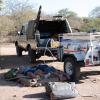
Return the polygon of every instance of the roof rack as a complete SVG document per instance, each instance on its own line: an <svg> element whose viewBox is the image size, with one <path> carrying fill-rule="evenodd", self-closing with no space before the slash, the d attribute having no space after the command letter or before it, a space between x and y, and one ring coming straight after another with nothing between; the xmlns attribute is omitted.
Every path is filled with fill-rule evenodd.
<svg viewBox="0 0 100 100"><path fill-rule="evenodd" d="M53 18L59 17L57 18L62 18L62 16L56 15L58 16L53 16Z"/></svg>
<svg viewBox="0 0 100 100"><path fill-rule="evenodd" d="M53 16L53 20L63 20L64 19L63 16L56 15L58 16Z"/></svg>

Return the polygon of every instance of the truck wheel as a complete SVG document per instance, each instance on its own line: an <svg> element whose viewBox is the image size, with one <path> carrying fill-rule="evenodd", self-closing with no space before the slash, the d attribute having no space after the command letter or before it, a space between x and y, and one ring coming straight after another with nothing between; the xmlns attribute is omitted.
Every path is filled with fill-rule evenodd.
<svg viewBox="0 0 100 100"><path fill-rule="evenodd" d="M18 45L18 41L15 41L16 51L17 56L22 56L22 50L20 46Z"/></svg>
<svg viewBox="0 0 100 100"><path fill-rule="evenodd" d="M16 46L16 52L17 56L22 56L22 51L20 47L18 46Z"/></svg>
<svg viewBox="0 0 100 100"><path fill-rule="evenodd" d="M64 62L64 72L67 73L70 77L70 81L78 82L79 81L80 73L80 68L76 62L76 60L72 58L66 58Z"/></svg>
<svg viewBox="0 0 100 100"><path fill-rule="evenodd" d="M28 54L30 63L34 63L36 60L36 50L33 50L30 45L28 49Z"/></svg>

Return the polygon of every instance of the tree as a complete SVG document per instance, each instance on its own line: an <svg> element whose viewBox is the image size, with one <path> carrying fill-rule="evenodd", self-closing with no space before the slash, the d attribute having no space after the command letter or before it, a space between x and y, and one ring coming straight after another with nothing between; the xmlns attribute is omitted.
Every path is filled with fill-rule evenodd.
<svg viewBox="0 0 100 100"><path fill-rule="evenodd" d="M63 9L59 11L58 10L58 15L60 15L66 18L66 16L69 22L71 27L77 29L81 29L81 27L83 23L82 24L82 19L77 16L77 13L76 13L72 11L70 11L66 8L67 9ZM75 31L75 30L74 29L74 31Z"/></svg>
<svg viewBox="0 0 100 100"><path fill-rule="evenodd" d="M0 0L0 4L2 1Z"/></svg>
<svg viewBox="0 0 100 100"><path fill-rule="evenodd" d="M6 5L6 9L10 15L11 14L12 14L24 11L29 8L34 8L34 3L33 6L31 3L30 5L30 0L6 0L5 5Z"/></svg>
<svg viewBox="0 0 100 100"><path fill-rule="evenodd" d="M0 9L1 11L2 1L2 0L0 0Z"/></svg>
<svg viewBox="0 0 100 100"><path fill-rule="evenodd" d="M79 30L80 30L83 24L83 22L81 18L77 17L69 17L68 20L70 24L71 28L72 26L74 32L75 30L74 29L78 29L75 31Z"/></svg>
<svg viewBox="0 0 100 100"><path fill-rule="evenodd" d="M100 6L99 6L95 8L89 13L89 17L96 17L100 18Z"/></svg>
<svg viewBox="0 0 100 100"><path fill-rule="evenodd" d="M5 0L4 4L5 6L5 8L1 10L4 11L5 11L4 14L3 13L1 17L0 15L0 33L3 35L8 35L10 32L11 34L12 35L21 28L22 25L30 20L33 20L31 19L35 18L36 14L36 12L31 8L34 7L34 3L33 5L31 4L30 4L29 0Z"/></svg>
<svg viewBox="0 0 100 100"><path fill-rule="evenodd" d="M83 24L84 23L82 28L80 29L83 31L90 31L94 29L99 30L100 30L100 18L84 18L83 20Z"/></svg>
<svg viewBox="0 0 100 100"><path fill-rule="evenodd" d="M0 16L0 36L3 36L1 35L5 36L9 34L10 32L14 31L14 21L13 20L8 17L10 16Z"/></svg>
<svg viewBox="0 0 100 100"><path fill-rule="evenodd" d="M66 8L64 9L63 9L59 11L58 10L58 15L60 15L64 17L69 17L67 18L72 17L76 17L77 15L75 12L71 11L70 11Z"/></svg>
<svg viewBox="0 0 100 100"><path fill-rule="evenodd" d="M32 19L34 19L32 18L36 15L33 9L31 8L34 8L34 3L33 6L31 3L30 5L30 0L6 0L5 6L6 4L6 11L9 12L5 14L8 14L10 17L9 18L14 21L15 28L16 26L18 31L22 25L23 24L28 21Z"/></svg>

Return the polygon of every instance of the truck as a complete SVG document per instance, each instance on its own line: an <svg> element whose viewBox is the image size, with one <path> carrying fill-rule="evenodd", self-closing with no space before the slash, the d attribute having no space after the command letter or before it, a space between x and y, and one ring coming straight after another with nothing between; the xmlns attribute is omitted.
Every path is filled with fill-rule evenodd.
<svg viewBox="0 0 100 100"><path fill-rule="evenodd" d="M38 17L34 20L30 20L26 26L22 26L22 28L20 32L19 31L20 35L26 35L28 42L31 39L35 40L35 43L32 43L37 45L33 49L32 44L28 43L27 42L26 47L24 47L21 45L20 45L18 41L15 41L16 50L17 56L22 56L22 52L24 51L28 51L29 60L31 63L35 63L37 59L44 55L56 57L58 61L64 62L64 66L63 68L65 73L67 73L70 77L72 82L73 81L77 81L79 80L80 72L80 67L84 66L85 63L84 62L85 54L83 50L82 52L81 45L77 44L74 44L73 40L69 40L69 39L64 40L64 34L71 33L72 33L72 30L69 23L67 19L62 17L63 16L53 16L53 18L48 20L40 19L41 9L41 5L40 7L37 16ZM64 45L63 42L63 41L66 41ZM26 27L27 25L27 29Z"/></svg>

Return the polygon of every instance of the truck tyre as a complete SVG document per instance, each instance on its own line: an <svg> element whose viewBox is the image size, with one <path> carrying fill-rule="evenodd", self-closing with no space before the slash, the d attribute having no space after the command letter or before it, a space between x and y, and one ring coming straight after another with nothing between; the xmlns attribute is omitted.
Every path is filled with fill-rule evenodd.
<svg viewBox="0 0 100 100"><path fill-rule="evenodd" d="M80 68L77 63L75 59L73 58L66 58L64 62L64 72L68 74L70 77L70 81L78 82L79 81L80 73Z"/></svg>
<svg viewBox="0 0 100 100"><path fill-rule="evenodd" d="M20 47L16 46L16 52L17 56L22 56L22 51Z"/></svg>
<svg viewBox="0 0 100 100"><path fill-rule="evenodd" d="M16 51L17 56L22 56L22 50L20 46L18 45L18 41L15 41Z"/></svg>
<svg viewBox="0 0 100 100"><path fill-rule="evenodd" d="M36 50L33 50L30 45L28 49L28 54L30 63L34 63L36 60Z"/></svg>

